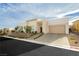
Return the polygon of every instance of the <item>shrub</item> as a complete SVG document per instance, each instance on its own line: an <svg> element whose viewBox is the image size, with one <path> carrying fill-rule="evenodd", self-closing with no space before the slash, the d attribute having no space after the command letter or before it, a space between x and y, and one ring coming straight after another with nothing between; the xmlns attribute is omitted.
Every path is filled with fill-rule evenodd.
<svg viewBox="0 0 79 59"><path fill-rule="evenodd" d="M27 33L31 33L32 27L30 26L26 26L26 31Z"/></svg>

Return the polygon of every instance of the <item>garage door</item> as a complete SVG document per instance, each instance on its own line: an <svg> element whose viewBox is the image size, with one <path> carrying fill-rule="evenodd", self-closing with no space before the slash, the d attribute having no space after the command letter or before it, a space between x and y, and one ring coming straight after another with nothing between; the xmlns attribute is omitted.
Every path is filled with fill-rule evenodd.
<svg viewBox="0 0 79 59"><path fill-rule="evenodd" d="M63 25L50 25L49 28L49 33L65 33L65 26Z"/></svg>

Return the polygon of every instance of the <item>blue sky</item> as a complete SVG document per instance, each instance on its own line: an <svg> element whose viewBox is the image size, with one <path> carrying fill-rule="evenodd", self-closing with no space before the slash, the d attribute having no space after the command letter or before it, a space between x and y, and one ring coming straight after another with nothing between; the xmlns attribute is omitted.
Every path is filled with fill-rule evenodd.
<svg viewBox="0 0 79 59"><path fill-rule="evenodd" d="M5 3L1 3L0 6L0 28L9 27L14 27L20 23L26 20L28 20L34 18L52 18L56 17L54 18L63 17L65 16L70 18L68 19L71 20L77 17L79 17L79 4L75 3L77 4L73 3L50 3L52 4L46 3L48 4L44 3L46 4L40 3L39 4L37 3L33 4L35 3L31 4L33 3L13 3L15 4L7 3L9 4Z"/></svg>

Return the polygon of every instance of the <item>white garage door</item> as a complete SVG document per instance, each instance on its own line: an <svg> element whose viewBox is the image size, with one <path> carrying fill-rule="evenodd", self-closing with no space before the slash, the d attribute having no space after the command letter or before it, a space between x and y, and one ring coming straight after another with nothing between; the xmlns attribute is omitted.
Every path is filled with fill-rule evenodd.
<svg viewBox="0 0 79 59"><path fill-rule="evenodd" d="M49 28L49 33L65 33L65 26L63 25L50 25Z"/></svg>

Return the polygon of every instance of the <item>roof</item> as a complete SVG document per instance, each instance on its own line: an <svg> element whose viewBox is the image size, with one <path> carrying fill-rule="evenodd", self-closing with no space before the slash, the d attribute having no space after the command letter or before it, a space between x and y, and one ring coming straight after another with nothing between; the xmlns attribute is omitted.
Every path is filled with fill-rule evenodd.
<svg viewBox="0 0 79 59"><path fill-rule="evenodd" d="M38 19L36 17L35 19L31 19L26 21L27 22L34 21Z"/></svg>
<svg viewBox="0 0 79 59"><path fill-rule="evenodd" d="M79 22L79 20L77 20L72 23L76 22Z"/></svg>

